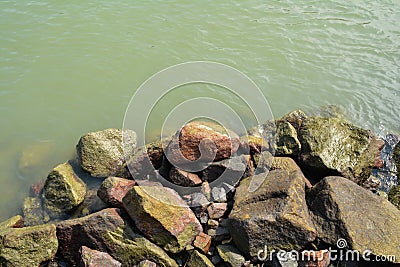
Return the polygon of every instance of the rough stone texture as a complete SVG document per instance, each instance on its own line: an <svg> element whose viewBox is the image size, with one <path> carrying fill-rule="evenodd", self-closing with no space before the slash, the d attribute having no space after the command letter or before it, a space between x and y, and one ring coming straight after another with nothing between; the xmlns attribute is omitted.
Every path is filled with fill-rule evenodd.
<svg viewBox="0 0 400 267"><path fill-rule="evenodd" d="M196 251L193 251L185 266L188 267L214 267L213 263L204 255L199 252L195 250Z"/></svg>
<svg viewBox="0 0 400 267"><path fill-rule="evenodd" d="M226 212L228 207L227 204L228 203L212 203L207 209L207 211L209 215L210 219L219 219L223 217Z"/></svg>
<svg viewBox="0 0 400 267"><path fill-rule="evenodd" d="M392 156L396 166L397 170L397 176L400 181L400 141L395 147L393 151L393 155Z"/></svg>
<svg viewBox="0 0 400 267"><path fill-rule="evenodd" d="M301 259L298 263L298 267L328 267L330 263L330 254L328 250L325 250L321 251L309 251L301 253Z"/></svg>
<svg viewBox="0 0 400 267"><path fill-rule="evenodd" d="M95 247L97 250L107 252L115 259L122 263L122 266L133 266L143 260L149 259L157 263L162 266L179 266L163 250L142 236L133 232L129 225L120 215L120 210L113 208L109 208L82 218L59 222L57 225L57 236L59 240L59 252L62 257L69 261L70 264L77 264L80 260L78 251L83 246Z"/></svg>
<svg viewBox="0 0 400 267"><path fill-rule="evenodd" d="M56 216L56 213L69 211L77 206L83 202L86 194L86 186L84 182L76 175L71 165L67 162L68 163L61 164L54 168L48 176L43 190L44 207L48 210L50 216L52 217Z"/></svg>
<svg viewBox="0 0 400 267"><path fill-rule="evenodd" d="M271 170L277 170L275 169L285 170L290 173L293 172L302 172L300 168L292 158L286 157L275 157L273 160L270 171ZM310 189L312 186L312 185L309 180L305 177L303 177L305 182L306 188Z"/></svg>
<svg viewBox="0 0 400 267"><path fill-rule="evenodd" d="M227 193L224 187L213 187L211 192L213 201L222 203L227 201Z"/></svg>
<svg viewBox="0 0 400 267"><path fill-rule="evenodd" d="M392 187L392 188L389 192L388 196L388 200L393 204L399 209L400 209L400 185L399 185Z"/></svg>
<svg viewBox="0 0 400 267"><path fill-rule="evenodd" d="M7 219L7 220L0 223L0 229L3 228L19 228L23 227L24 224L22 216L18 215L17 215Z"/></svg>
<svg viewBox="0 0 400 267"><path fill-rule="evenodd" d="M255 173L257 174L267 172L269 171L271 167L274 160L274 156L269 152L267 151L265 151L260 154L255 154L253 158L254 164L256 168Z"/></svg>
<svg viewBox="0 0 400 267"><path fill-rule="evenodd" d="M219 255L223 260L225 262L230 266L233 267L242 267L245 262L246 262L245 259L236 248L230 245L221 245L216 247Z"/></svg>
<svg viewBox="0 0 400 267"><path fill-rule="evenodd" d="M138 265L138 267L157 267L157 264L148 260L143 260L145 261L141 261Z"/></svg>
<svg viewBox="0 0 400 267"><path fill-rule="evenodd" d="M75 209L73 211L71 215L71 218L77 218L86 216L92 213L98 212L99 211L108 207L106 203L101 200L97 195L97 191L90 189L92 190L88 190L85 198L83 202Z"/></svg>
<svg viewBox="0 0 400 267"><path fill-rule="evenodd" d="M104 202L113 207L122 208L122 199L132 187L136 184L135 181L122 178L114 177L107 177L103 182L97 193L97 194Z"/></svg>
<svg viewBox="0 0 400 267"><path fill-rule="evenodd" d="M301 159L303 164L311 169L315 172L319 172L321 176L325 176L335 174L339 174L355 182L360 184L365 181L369 177L374 166L375 157L379 153L380 143L379 139L372 132L359 128L340 118L331 118L313 117L306 120L301 127L299 136L302 147Z"/></svg>
<svg viewBox="0 0 400 267"><path fill-rule="evenodd" d="M269 149L269 147L268 140L264 140L262 137L255 135L245 135L240 138L241 144L240 149L242 153L251 154L249 155L259 154L263 151L265 151Z"/></svg>
<svg viewBox="0 0 400 267"><path fill-rule="evenodd" d="M193 186L197 186L202 184L202 181L197 174L184 171L179 169L175 167L172 167L169 173L169 179L170 179L172 183L182 186L186 187Z"/></svg>
<svg viewBox="0 0 400 267"><path fill-rule="evenodd" d="M279 120L284 121L286 121L290 123L296 130L298 132L301 127L303 123L307 118L307 115L301 110L295 110L284 116Z"/></svg>
<svg viewBox="0 0 400 267"><path fill-rule="evenodd" d="M43 209L42 202L40 198L36 197L28 197L24 199L22 210L24 219L24 225L27 226L33 226L43 224L49 221L49 218L47 214Z"/></svg>
<svg viewBox="0 0 400 267"><path fill-rule="evenodd" d="M86 267L101 267L105 266L110 267L121 267L122 265L121 263L111 257L108 253L102 252L95 250L93 250L85 246L84 246L80 249L81 261L81 266Z"/></svg>
<svg viewBox="0 0 400 267"><path fill-rule="evenodd" d="M249 192L250 181L253 177L243 180L237 189L235 197L235 203L232 211L229 217L228 226L234 242L241 251L252 258L256 258L258 251L267 245L269 250L284 250L301 249L314 240L316 236L316 232L308 211L305 198L305 189L303 175L298 172L289 173L283 170L274 170L269 173L258 189L254 192Z"/></svg>
<svg viewBox="0 0 400 267"><path fill-rule="evenodd" d="M47 179L40 179L40 180L32 185L31 184L30 191L30 196L33 197L37 197L41 196L46 180Z"/></svg>
<svg viewBox="0 0 400 267"><path fill-rule="evenodd" d="M162 187L140 186L135 186L128 193L123 200L124 207L135 223L138 229L145 234L145 236L168 251L173 253L177 253L185 249L187 245L191 244L194 239L202 230L201 225L192 211L175 191L169 188Z"/></svg>
<svg viewBox="0 0 400 267"><path fill-rule="evenodd" d="M136 133L128 130L124 131L117 129L107 129L101 131L89 133L81 137L77 145L77 152L81 163L81 167L95 177L101 177L116 176L117 174L122 168L125 162L125 158L123 145L125 145L126 154L131 154L136 146ZM124 133L125 144L121 143Z"/></svg>
<svg viewBox="0 0 400 267"><path fill-rule="evenodd" d="M10 266L27 267L38 266L43 262L50 260L54 257L57 251L58 245L56 234L56 227L50 223L49 225L44 225L22 228L6 228L0 229L0 265L6 267Z"/></svg>
<svg viewBox="0 0 400 267"><path fill-rule="evenodd" d="M195 239L193 243L193 245L194 247L199 249L200 250L204 253L207 254L210 248L212 239L210 236L204 233L200 233Z"/></svg>
<svg viewBox="0 0 400 267"><path fill-rule="evenodd" d="M240 155L242 156L234 157L228 159L216 162L213 163L201 172L202 181L203 180L208 182L212 182L221 177L222 173L224 175L222 179L229 184L233 185L233 186L237 185L242 177L248 177L254 175L254 168L250 156L246 155Z"/></svg>
<svg viewBox="0 0 400 267"><path fill-rule="evenodd" d="M311 189L308 199L309 207L314 219L317 230L318 237L328 244L334 245L340 239L344 239L348 242L349 249L353 249L362 252L368 249L376 255L395 255L397 260L400 261L400 252L398 245L400 242L400 211L388 201L381 197L375 195L352 182L342 177L326 177Z"/></svg>
<svg viewBox="0 0 400 267"><path fill-rule="evenodd" d="M224 128L217 124L209 122L192 122L187 124L178 131L171 141L166 150L166 154L168 155L168 159L174 164L183 164L185 163L184 159L191 161L199 160L201 162L217 161L229 158L234 153L238 150L240 143L239 137L234 133L228 130L228 135ZM199 150L203 149L203 155Z"/></svg>
<svg viewBox="0 0 400 267"><path fill-rule="evenodd" d="M280 156L296 156L300 153L301 149L301 145L298 139L297 132L295 128L288 122L283 120L277 120L276 123L276 144L275 155Z"/></svg>

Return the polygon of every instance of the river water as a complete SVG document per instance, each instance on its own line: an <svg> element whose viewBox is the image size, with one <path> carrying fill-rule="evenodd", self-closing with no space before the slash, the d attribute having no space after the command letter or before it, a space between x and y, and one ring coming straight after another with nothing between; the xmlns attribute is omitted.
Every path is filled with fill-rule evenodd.
<svg viewBox="0 0 400 267"><path fill-rule="evenodd" d="M1 52L0 62L0 220L16 213L31 184L46 176L52 167L73 157L75 146L80 136L86 132L111 127L121 128L125 110L134 91L150 76L166 67L188 61L203 60L220 62L238 69L255 81L267 98L276 117L298 108L308 111L322 105L333 104L342 106L351 120L361 126L372 129L382 134L389 132L400 132L400 27L400 1L363 1L359 0L289 1L158 1L58 1L13 1L1 0L0 7ZM186 90L183 95L190 98L194 90ZM210 94L221 94L217 89L208 88ZM222 95L226 100L230 96Z"/></svg>

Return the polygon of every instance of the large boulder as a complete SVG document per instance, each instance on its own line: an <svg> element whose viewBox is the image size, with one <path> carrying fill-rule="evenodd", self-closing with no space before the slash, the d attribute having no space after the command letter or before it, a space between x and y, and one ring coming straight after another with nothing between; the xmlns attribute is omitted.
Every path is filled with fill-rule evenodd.
<svg viewBox="0 0 400 267"><path fill-rule="evenodd" d="M125 158L124 149L127 156L134 153L133 152L136 146L136 133L132 131L128 130L123 131L118 129L108 129L89 133L81 137L77 145L77 152L81 163L81 167L95 177L101 177L116 176L123 166L125 162ZM123 134L124 136L124 143L123 140Z"/></svg>
<svg viewBox="0 0 400 267"><path fill-rule="evenodd" d="M84 201L86 194L86 185L75 173L72 166L67 162L59 165L52 170L48 176L43 189L43 193L44 205L48 212L51 217L57 217L57 215L63 212L67 212L71 210L76 207Z"/></svg>
<svg viewBox="0 0 400 267"><path fill-rule="evenodd" d="M316 232L307 207L305 197L305 182L302 173L297 171L290 173L284 170L273 170L268 175L264 173L259 175L266 176L264 181L257 190L253 192L249 192L250 179L257 177L248 178L242 181L236 191L235 202L232 212L229 216L228 227L234 242L241 251L251 258L256 259L258 251L262 250L266 245L269 251L274 250L290 250L294 249L298 250L303 249L316 238Z"/></svg>
<svg viewBox="0 0 400 267"><path fill-rule="evenodd" d="M202 231L202 227L195 215L178 194L172 189L160 186L135 186L128 193L123 200L123 204L125 209L136 224L137 228L156 244L173 253L181 252L187 245L191 244L197 235Z"/></svg>
<svg viewBox="0 0 400 267"><path fill-rule="evenodd" d="M358 127L342 119L333 117L329 118L316 117L312 117L304 121L300 130L299 136L302 147L301 162L315 173L318 173L322 177L335 174L345 177L357 183L361 184L369 177L374 166L375 157L379 152L382 142L376 135L371 132Z"/></svg>
<svg viewBox="0 0 400 267"><path fill-rule="evenodd" d="M174 164L185 164L185 160L194 161L198 160L202 162L218 161L229 158L232 155L238 150L240 143L239 137L234 133L230 131L226 131L223 127L217 124L209 122L192 122L187 124L178 131L169 144L166 150L166 154L168 155L168 159Z"/></svg>
<svg viewBox="0 0 400 267"><path fill-rule="evenodd" d="M110 208L98 212L81 218L59 222L57 225L57 236L59 240L59 254L70 263L74 265L80 263L79 251L82 246L92 247L109 254L115 259L122 263L122 266L133 266L144 260L149 259L157 263L161 266L170 266L177 267L176 262L169 257L163 250L142 236L133 232L128 223L122 218L118 209Z"/></svg>
<svg viewBox="0 0 400 267"><path fill-rule="evenodd" d="M342 177L326 177L313 187L308 197L309 206L317 230L318 236L321 240L328 244L335 245L339 239L343 239L347 242L348 248L362 252L369 250L376 255L395 255L398 262L400 262L400 251L398 246L400 243L400 211L386 199L375 195L369 191Z"/></svg>
<svg viewBox="0 0 400 267"><path fill-rule="evenodd" d="M55 225L51 224L47 225L44 225L21 228L4 228L0 229L0 264L5 267L12 266L27 267L38 266L42 263L50 260L54 258L58 248L58 244Z"/></svg>

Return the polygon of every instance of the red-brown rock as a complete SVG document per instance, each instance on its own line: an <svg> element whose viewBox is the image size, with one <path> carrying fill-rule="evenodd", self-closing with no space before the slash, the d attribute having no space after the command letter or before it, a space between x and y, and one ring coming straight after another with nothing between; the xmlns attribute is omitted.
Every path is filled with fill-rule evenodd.
<svg viewBox="0 0 400 267"><path fill-rule="evenodd" d="M205 254L207 254L210 248L212 240L212 238L208 235L202 232L196 237L193 244L195 248L197 248L203 252Z"/></svg>
<svg viewBox="0 0 400 267"><path fill-rule="evenodd" d="M134 180L130 180L122 178L114 177L109 177L104 180L100 188L96 194L106 203L111 206L121 208L122 206L122 200L130 189L136 184Z"/></svg>
<svg viewBox="0 0 400 267"><path fill-rule="evenodd" d="M227 210L227 203L212 203L207 209L210 219L219 219L223 217Z"/></svg>
<svg viewBox="0 0 400 267"><path fill-rule="evenodd" d="M122 264L113 258L107 253L94 250L91 249L85 246L83 246L80 251L81 259L81 263L83 267L101 267L105 266L110 267L120 267L123 265Z"/></svg>
<svg viewBox="0 0 400 267"><path fill-rule="evenodd" d="M175 167L172 167L169 173L169 178L172 182L173 183L178 185L187 187L192 186L197 186L203 183L202 182L202 181L197 174L184 171L179 169Z"/></svg>

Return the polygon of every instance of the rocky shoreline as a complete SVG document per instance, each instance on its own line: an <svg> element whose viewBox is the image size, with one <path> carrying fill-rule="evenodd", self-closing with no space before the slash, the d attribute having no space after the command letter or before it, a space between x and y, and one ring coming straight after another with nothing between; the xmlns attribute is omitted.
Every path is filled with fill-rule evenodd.
<svg viewBox="0 0 400 267"><path fill-rule="evenodd" d="M355 126L338 114L326 116L309 116L298 109L275 121L266 123L248 131L248 135L239 136L210 122L190 122L169 139L156 142L137 148L135 132L128 130L109 129L83 135L77 145L77 158L56 166L46 178L31 187L30 197L25 200L20 214L0 224L0 266L185 266L189 267L216 266L400 266L400 188L397 182L400 172L400 145L396 136L390 135L385 140L370 131ZM191 170L180 168L188 162L197 164ZM355 252L351 258L333 258ZM359 260L353 258L358 252ZM296 253L298 257L287 257ZM387 261L377 262L384 257Z"/></svg>

